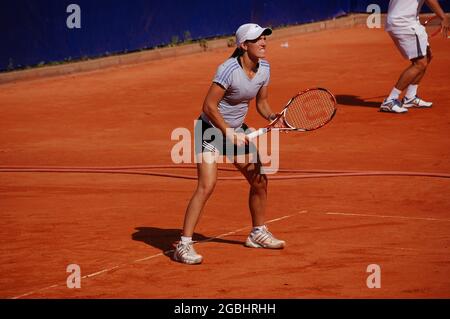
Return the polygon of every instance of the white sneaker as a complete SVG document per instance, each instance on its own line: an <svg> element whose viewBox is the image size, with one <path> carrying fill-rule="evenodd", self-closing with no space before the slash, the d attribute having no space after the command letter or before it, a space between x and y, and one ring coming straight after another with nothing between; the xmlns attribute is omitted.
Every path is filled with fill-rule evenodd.
<svg viewBox="0 0 450 319"><path fill-rule="evenodd" d="M409 110L406 108L402 107L402 105L400 101L396 99L395 99L387 101L386 99L381 105L380 108L381 113L382 112L401 113L405 113Z"/></svg>
<svg viewBox="0 0 450 319"><path fill-rule="evenodd" d="M412 107L421 108L431 108L433 104L432 102L427 102L423 100L417 96L414 97L408 100L405 96L403 99L403 107L408 108Z"/></svg>
<svg viewBox="0 0 450 319"><path fill-rule="evenodd" d="M254 232L252 231L249 235L245 243L245 246L253 248L261 248L278 249L282 249L285 245L285 241L275 238L272 233L268 231L267 226L264 225L262 230Z"/></svg>
<svg viewBox="0 0 450 319"><path fill-rule="evenodd" d="M189 264L199 264L202 262L203 258L201 255L197 254L193 246L193 242L188 243L184 245L181 241L177 243L173 256L173 259L182 263Z"/></svg>

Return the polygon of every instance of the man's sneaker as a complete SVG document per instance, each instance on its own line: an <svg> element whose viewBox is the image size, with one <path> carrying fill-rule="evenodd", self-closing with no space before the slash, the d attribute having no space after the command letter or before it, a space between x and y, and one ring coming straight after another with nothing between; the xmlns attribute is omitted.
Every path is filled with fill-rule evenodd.
<svg viewBox="0 0 450 319"><path fill-rule="evenodd" d="M184 245L181 241L176 244L175 250L173 255L173 259L182 263L189 264L199 264L201 263L203 258L201 255L197 254L193 246L193 242L188 243Z"/></svg>
<svg viewBox="0 0 450 319"><path fill-rule="evenodd" d="M278 249L282 249L285 245L285 241L275 238L272 233L268 231L267 226L264 225L262 230L256 232L252 231L249 235L245 243L245 246L253 248L261 248Z"/></svg>
<svg viewBox="0 0 450 319"><path fill-rule="evenodd" d="M386 99L381 105L380 108L381 113L382 112L400 113L404 113L408 111L408 109L403 107L400 101L396 99L395 99L387 101Z"/></svg>
<svg viewBox="0 0 450 319"><path fill-rule="evenodd" d="M408 108L412 107L421 108L428 108L432 107L433 103L431 102L427 102L423 100L417 96L414 97L408 100L405 96L403 99L403 107Z"/></svg>

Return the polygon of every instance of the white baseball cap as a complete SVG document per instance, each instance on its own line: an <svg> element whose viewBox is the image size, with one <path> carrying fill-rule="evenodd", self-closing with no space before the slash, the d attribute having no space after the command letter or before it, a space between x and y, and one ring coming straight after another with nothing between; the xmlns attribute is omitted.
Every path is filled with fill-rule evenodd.
<svg viewBox="0 0 450 319"><path fill-rule="evenodd" d="M246 24L242 25L237 29L236 34L236 45L238 46L248 40L254 40L261 36L262 35L268 35L272 34L272 29L268 28L263 28L257 24L251 23Z"/></svg>

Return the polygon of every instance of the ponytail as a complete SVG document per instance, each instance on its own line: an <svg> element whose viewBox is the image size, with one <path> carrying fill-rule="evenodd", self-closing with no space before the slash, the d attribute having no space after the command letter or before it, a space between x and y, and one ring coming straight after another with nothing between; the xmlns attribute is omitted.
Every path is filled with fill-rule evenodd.
<svg viewBox="0 0 450 319"><path fill-rule="evenodd" d="M233 53L230 58L234 58L239 57L243 55L245 51L242 48L238 47L238 49L237 47Z"/></svg>

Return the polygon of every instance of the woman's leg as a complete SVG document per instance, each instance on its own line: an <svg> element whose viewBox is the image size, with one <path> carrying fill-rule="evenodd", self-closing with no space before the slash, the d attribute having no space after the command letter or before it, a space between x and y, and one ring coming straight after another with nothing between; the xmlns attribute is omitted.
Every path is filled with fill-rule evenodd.
<svg viewBox="0 0 450 319"><path fill-rule="evenodd" d="M197 187L188 205L185 216L182 235L186 237L193 237L194 229L197 224L203 208L214 189L217 178L217 154L212 152L205 152L198 155L203 156L202 160L197 164L198 182Z"/></svg>
<svg viewBox="0 0 450 319"><path fill-rule="evenodd" d="M186 264L200 264L204 258L196 252L193 246L192 236L201 214L206 203L213 191L216 183L217 175L217 153L205 152L198 155L203 157L202 158L197 165L198 177L198 182L197 187L188 205L185 215L184 223L181 240L177 243L173 258L176 260Z"/></svg>
<svg viewBox="0 0 450 319"><path fill-rule="evenodd" d="M241 163L235 162L234 164L246 178L250 185L249 202L249 206L251 214L252 219L252 223L254 227L264 225L265 221L265 217L267 197L267 189L268 183L266 175L261 174L261 164L258 159L258 163Z"/></svg>
<svg viewBox="0 0 450 319"><path fill-rule="evenodd" d="M267 198L267 189L268 183L267 176L260 171L262 166L258 156L257 163L250 162L248 155L245 162L235 161L234 165L237 167L246 178L250 185L249 202L249 206L252 218L253 228L246 241L245 245L254 248L261 248L280 249L285 246L285 242L274 237L272 233L269 232L267 227L265 224L265 218Z"/></svg>

